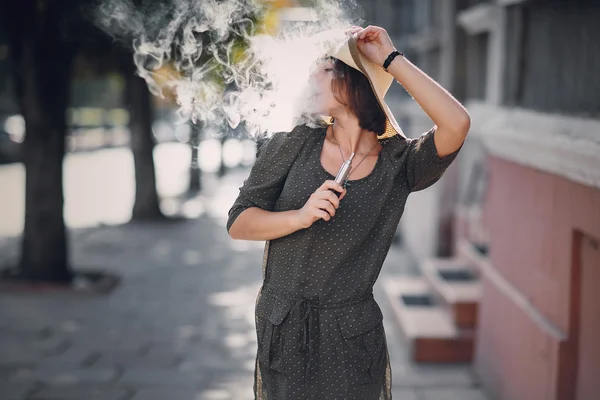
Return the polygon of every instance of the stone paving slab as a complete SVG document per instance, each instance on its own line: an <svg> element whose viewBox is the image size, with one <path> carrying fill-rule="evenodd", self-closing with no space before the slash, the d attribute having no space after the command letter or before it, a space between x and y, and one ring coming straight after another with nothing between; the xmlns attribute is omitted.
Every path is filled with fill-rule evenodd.
<svg viewBox="0 0 600 400"><path fill-rule="evenodd" d="M192 373L202 373L210 371L219 372L228 371L232 371L232 363L221 348L204 345L191 349L188 353L183 355L178 370L185 371ZM233 356L241 357L241 363L235 365L235 370L247 370L252 372L254 368L254 362L256 354L253 347L246 345L245 348L251 347L252 352L245 352L243 348ZM251 366L250 370L248 367L248 362Z"/></svg>
<svg viewBox="0 0 600 400"><path fill-rule="evenodd" d="M171 387L191 389L195 389L205 383L203 377L196 375L171 369L161 368L136 368L128 366L118 380L120 384L136 387L143 387L147 386L160 387Z"/></svg>
<svg viewBox="0 0 600 400"><path fill-rule="evenodd" d="M429 388L420 390L421 400L486 400L485 396L480 389L456 388ZM400 400L403 400L401 396Z"/></svg>
<svg viewBox="0 0 600 400"><path fill-rule="evenodd" d="M19 363L30 363L42 358L62 353L70 345L66 339L58 337L53 337L41 339L34 337L30 337L26 336L18 338L0 333L0 364Z"/></svg>
<svg viewBox="0 0 600 400"><path fill-rule="evenodd" d="M92 336L85 334L86 342L76 341L69 349L73 352L79 352L80 354L106 351L139 352L143 352L147 346L144 339L139 336L136 337L132 336L131 337L125 336L120 339L116 338L105 338ZM77 335L78 338L81 335Z"/></svg>
<svg viewBox="0 0 600 400"><path fill-rule="evenodd" d="M52 364L77 365L81 367L89 366L92 361L97 358L97 354L92 350L88 348L79 348L70 346L61 353L37 359L35 365L46 364Z"/></svg>
<svg viewBox="0 0 600 400"><path fill-rule="evenodd" d="M70 385L82 382L91 383L104 383L113 381L117 378L118 374L116 369L109 369L105 368L101 369L92 368L88 369L83 369L79 366L67 366L46 365L35 369L24 368L15 370L8 380L15 382L40 382L53 385L70 384Z"/></svg>
<svg viewBox="0 0 600 400"><path fill-rule="evenodd" d="M200 390L172 388L166 389L160 388L162 389L143 389L135 391L133 395L129 400L197 400L199 397L201 392Z"/></svg>
<svg viewBox="0 0 600 400"><path fill-rule="evenodd" d="M235 375L223 376L219 380L216 376L209 379L210 384L202 389L195 390L176 387L163 387L143 388L136 390L131 400L235 400L254 400L253 389L253 379L251 375Z"/></svg>
<svg viewBox="0 0 600 400"><path fill-rule="evenodd" d="M211 400L252 400L253 396L250 391L249 396L240 396L228 390L222 389L212 389L192 391L187 391L173 388L169 390L162 389L152 390L144 389L136 392L130 400Z"/></svg>
<svg viewBox="0 0 600 400"><path fill-rule="evenodd" d="M223 375L211 378L211 386L201 394L200 398L203 400L216 400L220 398L234 400L253 400L254 398L252 389L253 389L253 376L247 373L242 375L235 374L231 375ZM225 397L227 393L231 397Z"/></svg>
<svg viewBox="0 0 600 400"><path fill-rule="evenodd" d="M392 398L395 400L422 400L413 389L402 388L392 387Z"/></svg>
<svg viewBox="0 0 600 400"><path fill-rule="evenodd" d="M78 370L83 368L81 364L66 362L61 361L63 360L46 359L40 358L34 362L23 364L0 364L0 375L4 375L7 379L5 380L14 380L17 375L21 375L25 376L33 373L33 371L69 371Z"/></svg>
<svg viewBox="0 0 600 400"><path fill-rule="evenodd" d="M34 384L28 383L18 383L0 382L0 400L20 400L24 399L27 395L35 391L38 386Z"/></svg>
<svg viewBox="0 0 600 400"><path fill-rule="evenodd" d="M0 387L4 382L8 381L11 375L13 375L16 368L21 368L29 366L28 364L0 364Z"/></svg>
<svg viewBox="0 0 600 400"><path fill-rule="evenodd" d="M15 320L12 321L7 318L6 320L0 321L0 333L3 337L8 339L11 338L41 340L50 337L53 333L51 329L47 327L37 325L33 326L26 326L22 321L18 321L21 325L15 325Z"/></svg>
<svg viewBox="0 0 600 400"><path fill-rule="evenodd" d="M151 354L141 354L137 351L104 351L96 354L97 355L90 365L96 368L101 367L106 367L111 368L128 366L133 368L144 367L169 368L176 368L181 362L183 356L174 352L155 352Z"/></svg>
<svg viewBox="0 0 600 400"><path fill-rule="evenodd" d="M128 400L131 396L131 391L122 388L82 385L51 386L44 387L27 399L29 400ZM166 400L169 398L163 398Z"/></svg>
<svg viewBox="0 0 600 400"><path fill-rule="evenodd" d="M433 386L460 387L471 387L477 383L469 369L449 366L440 367L426 366L400 365L392 365L393 373L392 382L394 386L424 387Z"/></svg>
<svg viewBox="0 0 600 400"><path fill-rule="evenodd" d="M143 390L136 392L130 400L210 400L253 400L254 397L250 389L245 396L238 393L220 389L212 389L192 392L180 391L176 389L163 391L149 390Z"/></svg>

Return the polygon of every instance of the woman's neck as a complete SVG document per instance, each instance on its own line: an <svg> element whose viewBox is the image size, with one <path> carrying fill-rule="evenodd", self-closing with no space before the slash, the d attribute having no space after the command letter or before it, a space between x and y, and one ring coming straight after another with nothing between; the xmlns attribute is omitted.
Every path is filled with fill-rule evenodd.
<svg viewBox="0 0 600 400"><path fill-rule="evenodd" d="M378 141L374 133L363 129L358 125L358 121L356 118L354 121L341 119L336 118L333 124L329 126L328 133L331 141L340 145L346 158L353 152L359 155L365 155L375 148L377 147Z"/></svg>

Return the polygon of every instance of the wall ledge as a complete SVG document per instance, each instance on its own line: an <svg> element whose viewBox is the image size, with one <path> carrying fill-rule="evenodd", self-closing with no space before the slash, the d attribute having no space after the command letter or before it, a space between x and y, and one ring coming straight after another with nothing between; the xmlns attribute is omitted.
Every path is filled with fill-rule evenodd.
<svg viewBox="0 0 600 400"><path fill-rule="evenodd" d="M487 32L493 30L497 23L499 10L501 6L493 3L480 3L458 13L456 18L459 25L470 35L475 35Z"/></svg>
<svg viewBox="0 0 600 400"><path fill-rule="evenodd" d="M538 112L526 109L500 107L478 102L470 102L466 105L472 118L472 127L469 135L480 139L490 155L519 164L554 174L593 188L600 188L600 120L596 119L568 116Z"/></svg>

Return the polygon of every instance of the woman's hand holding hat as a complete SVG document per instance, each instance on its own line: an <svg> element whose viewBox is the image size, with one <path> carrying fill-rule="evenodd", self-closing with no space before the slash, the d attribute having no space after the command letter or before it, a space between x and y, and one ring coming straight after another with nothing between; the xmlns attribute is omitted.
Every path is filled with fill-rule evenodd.
<svg viewBox="0 0 600 400"><path fill-rule="evenodd" d="M347 31L348 33L357 35L357 46L364 56L377 65L383 65L386 59L392 52L396 50L386 30L381 27L371 25L366 28L354 26Z"/></svg>

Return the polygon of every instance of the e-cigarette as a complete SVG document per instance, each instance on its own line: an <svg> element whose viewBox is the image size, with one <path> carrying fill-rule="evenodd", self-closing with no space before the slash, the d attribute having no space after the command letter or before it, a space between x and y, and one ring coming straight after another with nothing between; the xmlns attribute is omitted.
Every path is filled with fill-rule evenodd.
<svg viewBox="0 0 600 400"><path fill-rule="evenodd" d="M355 154L356 153L352 153L349 158L342 165L336 176L334 181L339 184L343 186L345 186L344 185L349 174L351 169L351 162ZM334 192L338 197L342 196L340 192L334 190Z"/></svg>

